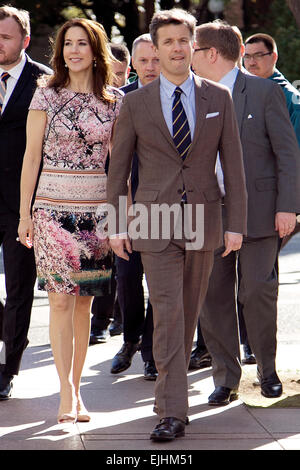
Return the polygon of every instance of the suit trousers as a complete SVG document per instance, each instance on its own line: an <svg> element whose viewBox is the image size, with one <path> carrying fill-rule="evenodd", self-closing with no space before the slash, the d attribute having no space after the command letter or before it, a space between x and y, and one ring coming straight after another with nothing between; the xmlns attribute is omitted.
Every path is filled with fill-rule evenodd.
<svg viewBox="0 0 300 470"><path fill-rule="evenodd" d="M239 332L237 310L237 271L240 276L239 284L238 299L242 306L250 346L256 358L259 371L265 378L275 371L277 319L278 280L275 268L275 263L278 250L278 235L262 238L244 238L243 244L238 254L232 252L224 258L221 256L225 248L221 247L215 251L214 265L206 298L200 313L200 319L203 336L208 349L212 357L213 375L215 386L224 386L230 388L238 387L241 375Z"/></svg>
<svg viewBox="0 0 300 470"><path fill-rule="evenodd" d="M188 407L188 395L187 372L198 315L207 290L209 277L213 262L213 252L185 250L185 241L172 240L163 252L142 252L141 254L150 296L150 300L153 307L153 321L154 325L153 342L153 353L158 375L155 384L155 403L154 410L160 418L169 417L175 417L184 421L187 415Z"/></svg>
<svg viewBox="0 0 300 470"><path fill-rule="evenodd" d="M147 308L145 317L145 304L144 299L143 276L144 270L140 253L134 250L129 256L129 261L116 256L116 267L117 289L118 298L123 320L123 324L124 342L138 343L142 336L141 347L141 353L144 362L153 360L152 349L153 319L152 321L152 305L148 302Z"/></svg>
<svg viewBox="0 0 300 470"><path fill-rule="evenodd" d="M2 326L2 338L5 343L6 349L6 364L0 365L0 370L7 375L16 375L19 371L23 352L28 343L27 335L30 323L34 287L36 276L35 262L33 249L28 249L16 241L18 222L16 221L12 223L4 222L1 216L0 225L0 244L2 245L4 266L6 293L6 300L3 313Z"/></svg>
<svg viewBox="0 0 300 470"><path fill-rule="evenodd" d="M115 264L114 262L112 267L111 288L111 292L103 296L96 296L94 297L91 309L92 315L91 324L92 328L96 328L100 330L106 330L108 327L112 319L113 319L122 324L122 318L119 306L118 299L116 293Z"/></svg>

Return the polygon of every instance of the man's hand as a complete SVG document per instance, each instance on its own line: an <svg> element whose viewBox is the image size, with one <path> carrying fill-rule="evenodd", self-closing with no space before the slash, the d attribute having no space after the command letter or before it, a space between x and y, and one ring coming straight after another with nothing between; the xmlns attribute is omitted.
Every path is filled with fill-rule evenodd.
<svg viewBox="0 0 300 470"><path fill-rule="evenodd" d="M225 232L224 236L225 250L222 255L222 257L224 257L228 255L231 251L236 251L240 249L242 245L243 238L242 234L227 232Z"/></svg>
<svg viewBox="0 0 300 470"><path fill-rule="evenodd" d="M295 227L296 223L296 215L295 213L283 212L277 212L275 218L275 230L279 232L279 237L282 238L287 235L290 235L293 231Z"/></svg>
<svg viewBox="0 0 300 470"><path fill-rule="evenodd" d="M129 261L129 258L128 253L132 253L132 249L130 240L127 235L124 235L120 236L116 235L109 239L110 245L112 249L117 256L126 260Z"/></svg>

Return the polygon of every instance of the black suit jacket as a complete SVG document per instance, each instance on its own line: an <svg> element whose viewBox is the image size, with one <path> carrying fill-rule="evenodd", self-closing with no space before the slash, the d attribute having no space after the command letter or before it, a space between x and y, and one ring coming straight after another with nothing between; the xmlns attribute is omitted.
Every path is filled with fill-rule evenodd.
<svg viewBox="0 0 300 470"><path fill-rule="evenodd" d="M139 180L138 177L138 157L136 153L134 153L133 157L131 175L131 188L132 200L134 200L135 195L138 185ZM132 92L138 89L138 80L137 80L133 82L120 88L125 94Z"/></svg>
<svg viewBox="0 0 300 470"><path fill-rule="evenodd" d="M33 61L26 55L27 60L22 72L10 98L0 118L0 220L5 217L6 222L8 219L14 220L19 217L20 189L20 179L24 154L26 145L26 123L28 111L36 86L37 78L44 73L48 74L52 73L51 69L42 64Z"/></svg>

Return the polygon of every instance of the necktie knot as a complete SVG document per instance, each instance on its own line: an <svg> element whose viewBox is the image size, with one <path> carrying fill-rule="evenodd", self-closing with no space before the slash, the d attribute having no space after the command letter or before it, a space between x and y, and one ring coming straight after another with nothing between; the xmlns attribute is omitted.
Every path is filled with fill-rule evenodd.
<svg viewBox="0 0 300 470"><path fill-rule="evenodd" d="M0 77L0 113L2 113L3 104L7 88L7 80L9 77L10 76L9 73L5 72L3 72Z"/></svg>
<svg viewBox="0 0 300 470"><path fill-rule="evenodd" d="M176 98L179 99L180 99L182 92L183 92L181 88L180 87L176 87L174 92L175 96L175 100Z"/></svg>
<svg viewBox="0 0 300 470"><path fill-rule="evenodd" d="M1 81L6 82L9 77L10 76L8 72L3 72L1 75Z"/></svg>

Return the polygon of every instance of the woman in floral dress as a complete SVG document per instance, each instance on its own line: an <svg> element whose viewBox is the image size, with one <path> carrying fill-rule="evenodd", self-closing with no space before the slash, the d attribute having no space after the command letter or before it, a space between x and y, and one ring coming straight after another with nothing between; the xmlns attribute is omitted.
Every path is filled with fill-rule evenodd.
<svg viewBox="0 0 300 470"><path fill-rule="evenodd" d="M108 293L110 283L112 257L105 231L106 215L106 184L105 163L109 148L113 126L118 114L122 98L122 93L108 85L111 79L110 64L111 58L104 29L99 23L84 19L74 19L65 23L58 32L54 47L52 62L54 74L38 86L30 106L27 125L27 143L22 172L19 234L20 242L30 248L33 242L35 253L39 288L48 291L50 310L50 337L53 354L60 381L60 404L57 422L90 421L90 416L84 406L80 393L80 381L89 341L90 321L90 307L93 296ZM39 177L38 186L34 200L34 191ZM41 159L42 170L39 178Z"/></svg>

